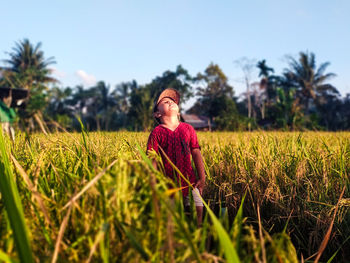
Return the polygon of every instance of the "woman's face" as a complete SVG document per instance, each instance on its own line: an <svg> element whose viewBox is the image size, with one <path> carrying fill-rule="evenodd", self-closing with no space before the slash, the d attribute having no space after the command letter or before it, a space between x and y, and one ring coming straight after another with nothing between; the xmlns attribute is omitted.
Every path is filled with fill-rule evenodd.
<svg viewBox="0 0 350 263"><path fill-rule="evenodd" d="M177 115L179 112L179 108L178 106L171 98L165 97L159 103L157 107L158 111L162 116L164 115L168 116L173 115Z"/></svg>

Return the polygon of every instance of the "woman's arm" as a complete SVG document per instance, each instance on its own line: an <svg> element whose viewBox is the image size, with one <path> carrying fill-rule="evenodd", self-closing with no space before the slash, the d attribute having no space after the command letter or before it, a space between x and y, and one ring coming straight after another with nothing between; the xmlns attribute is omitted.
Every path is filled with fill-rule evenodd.
<svg viewBox="0 0 350 263"><path fill-rule="evenodd" d="M195 148L190 152L192 153L192 157L195 164L196 169L199 177L199 181L195 184L195 188L196 186L200 192L201 195L205 185L205 171L204 164L200 149L199 148Z"/></svg>

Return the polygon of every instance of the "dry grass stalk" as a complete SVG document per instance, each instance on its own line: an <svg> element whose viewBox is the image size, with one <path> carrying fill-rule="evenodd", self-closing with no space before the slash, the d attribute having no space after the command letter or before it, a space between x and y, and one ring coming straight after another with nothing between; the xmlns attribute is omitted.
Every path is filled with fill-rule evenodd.
<svg viewBox="0 0 350 263"><path fill-rule="evenodd" d="M265 243L264 238L262 232L262 227L260 215L260 206L258 202L257 205L257 211L259 227L259 232L260 242L262 254L262 259L264 263L268 262L266 260L266 256Z"/></svg>
<svg viewBox="0 0 350 263"><path fill-rule="evenodd" d="M116 160L115 160L110 164L102 171L95 177L86 185L85 186L79 193L72 197L72 199L61 209L64 210L77 200L81 195L85 192L99 180L106 172L107 171L118 161Z"/></svg>
<svg viewBox="0 0 350 263"><path fill-rule="evenodd" d="M56 241L55 248L51 263L55 263L57 261L58 255L60 249L60 245L63 237L64 232L66 228L70 214L71 214L72 206L73 203L70 204L72 205L70 205L66 215L63 220L60 227L58 236Z"/></svg>
<svg viewBox="0 0 350 263"><path fill-rule="evenodd" d="M31 181L29 177L13 155L11 154L10 153L11 159L25 182L32 193L44 215L46 221L49 225L53 226L49 217L49 215L43 201L41 196L39 192L36 191L35 187Z"/></svg>
<svg viewBox="0 0 350 263"><path fill-rule="evenodd" d="M89 254L89 258L86 261L86 263L89 263L91 261L92 257L96 250L97 246L99 243L104 237L105 233L103 231L99 231L99 233L98 233L94 243L93 242L93 246L92 246Z"/></svg>
<svg viewBox="0 0 350 263"><path fill-rule="evenodd" d="M341 201L346 188L346 186L344 186L342 191L341 193L335 209L334 212L332 220L327 232L321 244L315 260L314 263L317 263L319 260L328 243L334 223L338 209L340 201Z"/></svg>

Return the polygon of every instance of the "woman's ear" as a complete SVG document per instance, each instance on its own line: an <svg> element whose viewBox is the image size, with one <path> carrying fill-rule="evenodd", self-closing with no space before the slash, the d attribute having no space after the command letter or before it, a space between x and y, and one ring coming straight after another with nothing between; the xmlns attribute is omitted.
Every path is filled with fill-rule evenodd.
<svg viewBox="0 0 350 263"><path fill-rule="evenodd" d="M158 111L157 111L153 113L153 116L156 118L160 118L161 117L161 113Z"/></svg>

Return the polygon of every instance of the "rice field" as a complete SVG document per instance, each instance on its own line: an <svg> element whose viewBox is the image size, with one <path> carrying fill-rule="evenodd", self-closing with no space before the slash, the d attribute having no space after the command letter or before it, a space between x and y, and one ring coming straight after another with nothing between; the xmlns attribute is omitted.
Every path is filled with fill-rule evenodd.
<svg viewBox="0 0 350 263"><path fill-rule="evenodd" d="M120 132L76 133L55 133L48 135L18 133L15 142L0 139L0 188L1 192L0 211L0 260L8 262L238 262L346 262L350 257L350 132L305 132L197 133L207 173L206 187L203 196L206 206L203 227L197 227L194 206L189 212L184 210L179 189L169 188L170 181L160 172L154 169L150 159L157 156L146 156L145 152L148 133Z"/></svg>

